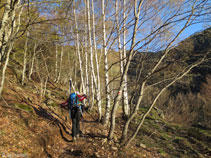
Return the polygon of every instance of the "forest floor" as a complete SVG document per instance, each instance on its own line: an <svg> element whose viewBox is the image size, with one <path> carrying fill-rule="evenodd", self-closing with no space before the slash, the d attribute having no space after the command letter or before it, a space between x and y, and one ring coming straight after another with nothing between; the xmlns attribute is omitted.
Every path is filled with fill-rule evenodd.
<svg viewBox="0 0 211 158"><path fill-rule="evenodd" d="M81 122L81 130L83 133L82 137L78 138L76 142L72 142L71 129L71 122L68 115L68 111L59 107L59 104L65 100L66 94L65 90L60 87L57 87L52 83L47 86L50 87L46 92L46 96L41 98L39 94L39 87L37 83L33 83L22 86L17 81L10 78L7 78L3 95L3 99L0 102L0 157L11 157L50 158L69 158L76 157L109 158L118 157L157 158L162 157L157 152L152 149L139 147L133 144L128 148L123 150L118 144L117 140L109 142L107 142L108 127L105 127L100 123L96 121L96 112L87 113L89 112L84 112L84 121ZM115 133L116 137L118 137L119 129Z"/></svg>
<svg viewBox="0 0 211 158"><path fill-rule="evenodd" d="M123 149L120 147L118 142L123 124L120 115L116 117L118 125L114 134L114 140L109 142L107 141L106 137L108 133L108 128L97 122L97 116L96 111L89 112L84 112L84 121L81 121L81 131L83 132L83 136L78 138L76 142L72 142L71 129L71 122L69 118L68 110L60 108L59 104L64 101L68 95L68 88L64 86L52 83L48 83L47 90L45 96L41 97L40 94L41 91L39 82L28 81L26 85L21 85L19 80L14 76L11 75L14 73L9 73L9 77L6 79L5 88L3 92L3 97L0 101L0 156L5 158L10 157L14 157L45 158L72 158L76 157L89 158L137 158L176 158L180 157L187 158L207 158L211 157L211 130L204 127L196 126L186 128L179 125L171 124L159 117L154 110L148 117L147 117L143 127L133 142L127 149ZM135 122L130 128L135 128Z"/></svg>

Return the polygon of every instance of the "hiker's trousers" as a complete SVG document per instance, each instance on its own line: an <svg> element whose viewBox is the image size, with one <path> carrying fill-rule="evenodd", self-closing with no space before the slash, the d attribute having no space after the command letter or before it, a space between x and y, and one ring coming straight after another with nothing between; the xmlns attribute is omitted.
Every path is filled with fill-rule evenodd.
<svg viewBox="0 0 211 158"><path fill-rule="evenodd" d="M80 135L80 123L81 113L79 108L75 107L74 106L71 110L71 114L72 124L72 137L76 137L79 133Z"/></svg>

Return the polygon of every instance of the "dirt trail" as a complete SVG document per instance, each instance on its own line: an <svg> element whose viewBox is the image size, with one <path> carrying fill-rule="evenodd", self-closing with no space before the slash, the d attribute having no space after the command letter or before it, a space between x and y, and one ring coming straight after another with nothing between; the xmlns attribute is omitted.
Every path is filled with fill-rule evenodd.
<svg viewBox="0 0 211 158"><path fill-rule="evenodd" d="M71 129L71 123L68 111L60 108L58 104L65 100L60 96L64 96L64 92L60 88L56 89L55 87L49 90L51 93L52 105L47 105L42 102L46 99L40 99L39 95L31 91L33 86L29 87L19 87L15 84L11 82L8 82L6 91L4 91L3 98L0 102L0 153L1 157L14 157L47 158L62 158L87 157L98 158L96 157L104 158L127 157L134 158L132 157L143 158L145 157L150 158L160 158L155 152L132 145L126 150L121 150L117 142L107 142L108 127L104 127L101 123L95 121L96 115L94 112L90 113L84 112L84 116L85 120L81 122L81 129L83 133L83 137L78 138L76 142L72 142ZM118 136L118 130L114 133Z"/></svg>

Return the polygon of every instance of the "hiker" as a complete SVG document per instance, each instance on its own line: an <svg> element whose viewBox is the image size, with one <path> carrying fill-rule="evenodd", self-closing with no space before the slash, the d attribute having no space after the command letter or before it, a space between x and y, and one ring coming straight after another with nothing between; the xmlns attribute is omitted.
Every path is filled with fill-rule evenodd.
<svg viewBox="0 0 211 158"><path fill-rule="evenodd" d="M67 102L61 103L61 107L64 107L69 106L69 113L70 117L72 120L72 133L73 141L76 141L76 138L78 138L80 133L81 133L80 128L80 119L83 114L84 107L83 100L87 98L88 97L84 94L82 95L77 92L75 93L71 93L69 97L66 101Z"/></svg>

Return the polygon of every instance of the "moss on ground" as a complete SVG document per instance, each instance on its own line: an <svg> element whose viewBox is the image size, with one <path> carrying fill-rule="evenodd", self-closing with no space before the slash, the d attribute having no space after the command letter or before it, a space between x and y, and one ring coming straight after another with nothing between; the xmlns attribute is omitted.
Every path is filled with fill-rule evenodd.
<svg viewBox="0 0 211 158"><path fill-rule="evenodd" d="M168 123L164 121L155 114L157 113L154 113L150 115L152 116L148 116L143 125L137 137L137 144L143 144L147 146L148 147L156 149L162 156L167 157L176 158L180 157L187 158L207 158L211 156L211 152L210 148L211 144L211 130L207 130L193 127L184 127L176 124L170 123ZM146 109L142 109L143 112ZM134 128L135 124L135 122L133 126ZM136 118L139 119L141 118Z"/></svg>
<svg viewBox="0 0 211 158"><path fill-rule="evenodd" d="M32 112L32 109L30 105L21 104L17 104L14 106L20 109L28 112Z"/></svg>

